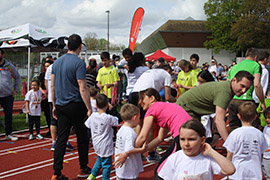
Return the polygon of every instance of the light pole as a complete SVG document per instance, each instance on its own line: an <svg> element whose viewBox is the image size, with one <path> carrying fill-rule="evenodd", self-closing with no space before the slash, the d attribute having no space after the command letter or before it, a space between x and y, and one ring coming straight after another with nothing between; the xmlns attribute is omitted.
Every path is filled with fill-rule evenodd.
<svg viewBox="0 0 270 180"><path fill-rule="evenodd" d="M108 14L107 23L107 50L109 53L109 15L110 11L108 10L105 12Z"/></svg>

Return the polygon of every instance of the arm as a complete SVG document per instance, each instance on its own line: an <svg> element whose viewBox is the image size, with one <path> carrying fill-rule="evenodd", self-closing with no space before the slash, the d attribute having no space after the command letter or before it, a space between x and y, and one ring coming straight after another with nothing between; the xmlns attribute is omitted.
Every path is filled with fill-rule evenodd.
<svg viewBox="0 0 270 180"><path fill-rule="evenodd" d="M17 94L18 90L19 92L21 81L21 77L19 73L15 67L13 67L15 66L11 64L10 67L12 72L12 76L14 79L14 89L13 93L12 91L13 95Z"/></svg>
<svg viewBox="0 0 270 180"><path fill-rule="evenodd" d="M48 80L45 79L45 84L44 82L46 90L48 91Z"/></svg>
<svg viewBox="0 0 270 180"><path fill-rule="evenodd" d="M261 109L263 110L265 109L265 105L263 91L260 81L261 75L259 74L254 74L254 86L255 92L261 103Z"/></svg>
<svg viewBox="0 0 270 180"><path fill-rule="evenodd" d="M148 117L144 118L144 122L140 133L135 142L135 146L136 148L140 147L145 143L150 132L152 128L154 122L152 121L154 121L154 117L152 116L146 116Z"/></svg>
<svg viewBox="0 0 270 180"><path fill-rule="evenodd" d="M139 148L135 148L129 151L122 153L116 155L115 157L119 157L118 158L113 164L115 168L122 167L122 166L128 157L129 156L133 154L144 153L146 151L146 147L147 147L145 143L144 143L143 147Z"/></svg>
<svg viewBox="0 0 270 180"><path fill-rule="evenodd" d="M159 144L165 139L169 131L168 129L160 127L159 132L157 137L151 141L148 145L147 150L151 150L157 147L158 145Z"/></svg>
<svg viewBox="0 0 270 180"><path fill-rule="evenodd" d="M99 81L97 82L97 86L101 91L104 87L105 86L101 85L101 82Z"/></svg>
<svg viewBox="0 0 270 180"><path fill-rule="evenodd" d="M223 156L216 151L212 149L212 148L209 144L205 143L202 148L202 154L205 155L212 157L219 165L221 168L221 173L225 175L230 175L234 173L235 172L235 168L232 162L228 159Z"/></svg>
<svg viewBox="0 0 270 180"><path fill-rule="evenodd" d="M171 95L171 91L169 86L165 86L164 88L165 92L165 97L166 101L171 102L176 102L176 99Z"/></svg>
<svg viewBox="0 0 270 180"><path fill-rule="evenodd" d="M226 125L224 120L226 112L225 109L222 108L218 106L216 106L216 122L215 120L216 126L217 128L219 133L225 142L226 138L227 140L228 135L227 128L226 130Z"/></svg>
<svg viewBox="0 0 270 180"><path fill-rule="evenodd" d="M52 110L52 114L53 118L57 120L55 108L56 99L55 96L55 89L54 82L55 84L54 78L55 80L54 75L53 73L51 76L51 94L53 107Z"/></svg>
<svg viewBox="0 0 270 180"><path fill-rule="evenodd" d="M80 79L78 80L77 80L79 87L80 94L82 98L85 105L86 105L87 111L88 109L87 115L90 116L92 112L92 108L90 102L90 97L89 92L86 85L86 80L84 79Z"/></svg>
<svg viewBox="0 0 270 180"><path fill-rule="evenodd" d="M26 101L25 105L26 109L26 114L29 114L30 113L29 106L29 101Z"/></svg>

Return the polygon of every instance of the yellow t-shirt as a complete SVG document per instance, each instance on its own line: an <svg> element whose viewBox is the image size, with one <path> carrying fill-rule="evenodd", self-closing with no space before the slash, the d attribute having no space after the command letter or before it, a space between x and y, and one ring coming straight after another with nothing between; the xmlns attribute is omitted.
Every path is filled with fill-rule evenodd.
<svg viewBox="0 0 270 180"><path fill-rule="evenodd" d="M108 89L107 88L105 85L108 84L112 84L120 80L118 73L115 67L113 66L109 66L111 67L103 67L99 69L98 74L96 80L97 81L99 81L101 85L104 85L104 87L101 91L100 89L100 93L105 94L106 94L108 98L111 98L112 96L112 87Z"/></svg>
<svg viewBox="0 0 270 180"><path fill-rule="evenodd" d="M196 86L197 84L198 78L197 77L199 73L200 71L201 73L201 69L200 68L194 69L193 68L192 73L194 73L193 77L192 75L193 79L194 77L193 84L194 82L193 86Z"/></svg>
<svg viewBox="0 0 270 180"><path fill-rule="evenodd" d="M187 72L181 71L178 75L176 83L179 84L186 86L196 86L197 82L196 73L195 73L191 71ZM181 96L184 92L188 91L187 90L183 88L179 88L179 96Z"/></svg>

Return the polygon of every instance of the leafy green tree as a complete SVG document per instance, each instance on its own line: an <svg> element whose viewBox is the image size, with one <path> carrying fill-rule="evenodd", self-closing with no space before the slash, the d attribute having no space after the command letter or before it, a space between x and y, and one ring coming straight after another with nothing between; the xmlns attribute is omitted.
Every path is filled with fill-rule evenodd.
<svg viewBox="0 0 270 180"><path fill-rule="evenodd" d="M205 47L209 48L213 48L214 52L218 52L222 49L235 52L240 51L244 51L250 47L265 48L270 47L270 5L269 0L209 0L204 6L205 13L207 17L207 28L211 29L212 33L209 40L204 43Z"/></svg>

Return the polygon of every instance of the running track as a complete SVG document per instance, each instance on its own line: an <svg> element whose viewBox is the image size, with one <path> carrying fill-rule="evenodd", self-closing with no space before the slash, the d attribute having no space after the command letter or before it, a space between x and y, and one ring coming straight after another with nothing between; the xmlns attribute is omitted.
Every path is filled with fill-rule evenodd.
<svg viewBox="0 0 270 180"><path fill-rule="evenodd" d="M48 137L43 140L36 140L28 141L28 133L19 133L15 135L21 138L14 142L4 140L4 136L0 136L0 179L4 179L6 180L10 179L15 180L30 180L34 179L45 180L49 180L53 173L52 167L53 163L53 153L50 149L51 145L51 141ZM66 176L71 180L78 180L82 178L77 178L77 174L79 170L78 156L76 139L76 135L70 135L69 140L76 150L66 152L64 159L63 169L62 173ZM138 180L154 180L154 171L156 164L149 163L145 161L143 162L144 168L144 172L140 173ZM89 150L89 167L93 167L96 159L96 155L92 147ZM116 179L115 172L112 168L111 175L112 180ZM162 148L166 149L169 145L169 143L162 143ZM47 131L47 129L42 129L40 134L45 134ZM217 180L223 178L220 176L214 176L214 180ZM101 180L103 176L99 175L96 180Z"/></svg>

